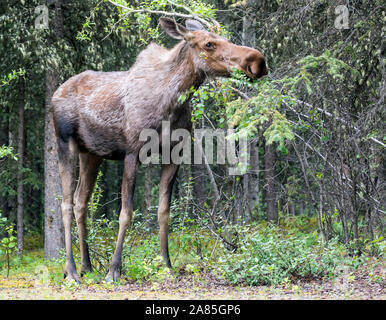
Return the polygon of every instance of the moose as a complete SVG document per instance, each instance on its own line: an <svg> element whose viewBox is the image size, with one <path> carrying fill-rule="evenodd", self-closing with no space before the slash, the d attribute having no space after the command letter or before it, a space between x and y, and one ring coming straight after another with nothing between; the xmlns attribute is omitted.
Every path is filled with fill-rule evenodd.
<svg viewBox="0 0 386 320"><path fill-rule="evenodd" d="M85 71L72 77L63 83L54 93L51 103L58 146L59 170L62 187L62 196L61 209L65 235L66 260L64 276L80 283L75 264L72 250L71 227L74 215L77 224L81 259L81 275L92 270L86 236L87 205L94 187L99 167L103 159L124 160L124 166L121 191L121 208L119 218L119 227L116 246L105 281L117 281L120 276L122 249L126 231L131 222L133 213L133 201L136 175L139 163L139 152L144 143L139 138L141 131L148 128L156 130L160 133L162 121L170 121L170 131L181 129L191 130L191 111L188 98L182 103L178 98L191 87L197 88L209 77L230 76L233 68L239 69L252 79L260 78L268 73L264 57L258 50L233 44L227 39L206 30L202 24L196 20L186 20L184 26L168 18L160 18L159 22L164 31L173 38L181 40L170 50L151 42L138 56L134 64L128 71L108 72ZM178 163L162 164L159 191L158 221L160 230L160 251L166 265L171 268L168 247L168 228L172 188L178 169ZM77 161L79 157L79 178L75 189Z"/></svg>

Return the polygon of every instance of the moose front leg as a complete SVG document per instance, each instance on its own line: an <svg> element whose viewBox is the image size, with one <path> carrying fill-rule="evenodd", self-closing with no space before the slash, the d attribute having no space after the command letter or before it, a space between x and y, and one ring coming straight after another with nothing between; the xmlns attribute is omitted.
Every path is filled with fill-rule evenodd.
<svg viewBox="0 0 386 320"><path fill-rule="evenodd" d="M120 212L119 221L119 229L115 251L111 261L109 271L106 278L106 281L117 281L120 275L121 260L123 244L126 231L132 220L134 201L133 203L135 184L136 175L138 167L138 159L137 154L132 153L125 156L124 165L124 173L122 181L122 207Z"/></svg>
<svg viewBox="0 0 386 320"><path fill-rule="evenodd" d="M171 264L169 255L168 244L168 232L170 209L170 204L172 192L173 185L176 177L179 166L175 164L163 164L162 167L160 183L159 192L158 220L160 228L160 243L161 255L166 263L167 267L171 268Z"/></svg>

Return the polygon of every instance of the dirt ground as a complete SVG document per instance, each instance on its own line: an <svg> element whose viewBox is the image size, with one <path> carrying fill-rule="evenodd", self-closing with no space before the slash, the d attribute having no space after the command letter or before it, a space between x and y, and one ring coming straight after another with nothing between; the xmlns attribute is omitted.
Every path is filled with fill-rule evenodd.
<svg viewBox="0 0 386 320"><path fill-rule="evenodd" d="M277 287L265 286L232 286L210 274L188 275L182 275L173 280L163 282L143 283L139 284L126 281L119 285L100 283L102 284L82 284L77 286L65 282L61 285L42 285L39 281L20 278L0 278L0 300L7 300L109 300L133 300L137 299L154 300L284 300L385 300L385 269L381 266L371 269L360 269L354 272L342 271L340 276L332 280L297 281L293 280Z"/></svg>

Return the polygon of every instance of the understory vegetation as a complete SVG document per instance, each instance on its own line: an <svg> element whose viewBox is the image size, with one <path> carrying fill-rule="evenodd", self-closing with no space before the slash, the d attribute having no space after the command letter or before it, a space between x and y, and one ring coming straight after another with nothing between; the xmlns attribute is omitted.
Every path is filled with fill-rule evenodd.
<svg viewBox="0 0 386 320"><path fill-rule="evenodd" d="M149 230L141 223L135 223L128 233L123 254L122 277L119 283L132 282L136 283L173 281L186 276L192 276L200 283L200 275L208 273L233 285L243 286L248 285L256 286L263 285L284 285L292 282L317 280L332 280L344 270L349 274L370 261L384 268L384 259L385 247L383 239L362 242L362 251L348 250L346 246L333 239L324 245L318 235L316 219L306 215L293 217L282 215L278 226L264 222L238 227L238 249L230 252L221 241L214 239L209 232L190 224L187 220L174 224L170 236L170 251L173 267L172 272L165 266L159 253L159 236L157 230ZM65 251L61 252L60 258L50 261L43 259L42 238L36 233L25 236L29 244L24 255L20 256L13 250L8 258L3 245L0 250L0 259L1 277L20 280L23 287L23 279L66 288L69 284L63 281L63 268L65 261ZM116 238L117 222L102 218L90 219L89 230L89 246L93 268L93 273L86 274L83 279L84 285L104 284L105 278L114 248L114 239ZM74 245L75 261L80 265L79 247L77 241ZM383 278L375 278L374 282L382 282ZM173 219L182 219L180 214Z"/></svg>

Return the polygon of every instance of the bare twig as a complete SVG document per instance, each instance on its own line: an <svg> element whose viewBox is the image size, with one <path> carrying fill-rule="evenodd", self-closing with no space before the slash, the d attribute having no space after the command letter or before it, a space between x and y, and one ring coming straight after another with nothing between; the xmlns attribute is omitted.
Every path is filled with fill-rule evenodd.
<svg viewBox="0 0 386 320"><path fill-rule="evenodd" d="M174 12L169 12L160 10L140 9L132 9L130 8L114 2L110 0L108 0L110 3L127 11L125 14L134 13L146 13L164 15L164 16L179 17L189 19L194 19L204 24L209 28L213 28L213 25L207 21L205 19L201 18L196 14L190 13L192 14L186 14Z"/></svg>

